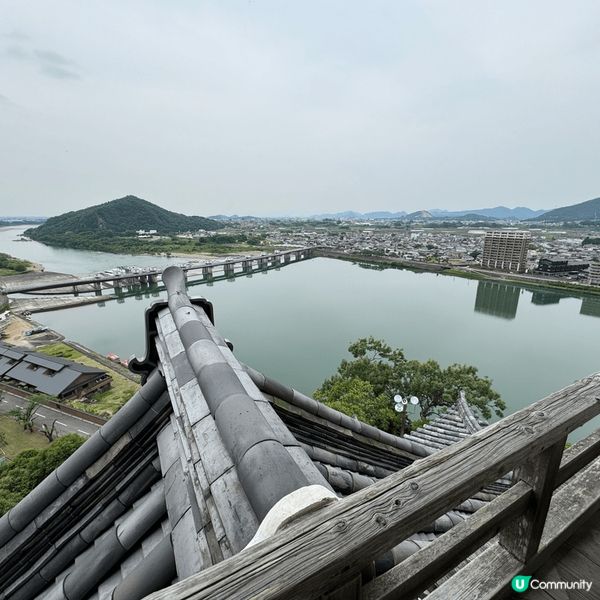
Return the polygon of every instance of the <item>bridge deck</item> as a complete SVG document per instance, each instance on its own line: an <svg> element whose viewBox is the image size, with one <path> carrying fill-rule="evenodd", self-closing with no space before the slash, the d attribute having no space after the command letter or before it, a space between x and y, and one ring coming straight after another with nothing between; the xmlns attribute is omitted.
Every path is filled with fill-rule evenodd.
<svg viewBox="0 0 600 600"><path fill-rule="evenodd" d="M514 599L531 600L600 600L600 512L596 512L588 523L583 526L556 551L541 569L536 571L532 577L544 582L553 581L576 582L584 580L594 583L589 592L585 590L530 590L524 594L515 593L510 597Z"/></svg>

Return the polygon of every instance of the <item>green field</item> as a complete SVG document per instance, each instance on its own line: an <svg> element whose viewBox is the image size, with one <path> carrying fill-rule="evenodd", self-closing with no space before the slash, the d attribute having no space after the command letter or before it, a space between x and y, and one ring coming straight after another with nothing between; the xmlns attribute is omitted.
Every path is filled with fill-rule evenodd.
<svg viewBox="0 0 600 600"><path fill-rule="evenodd" d="M111 389L93 396L93 402L86 403L75 400L66 402L71 406L80 410L103 417L110 417L140 388L137 384L115 371L83 354L63 343L54 343L38 349L48 355L64 358L107 371L112 377Z"/></svg>
<svg viewBox="0 0 600 600"><path fill-rule="evenodd" d="M13 459L19 452L29 449L40 449L48 446L48 441L42 434L37 432L31 433L24 431L22 426L14 419L5 415L0 415L0 432L6 437L7 445L2 447L0 453L1 457L3 452L8 458Z"/></svg>

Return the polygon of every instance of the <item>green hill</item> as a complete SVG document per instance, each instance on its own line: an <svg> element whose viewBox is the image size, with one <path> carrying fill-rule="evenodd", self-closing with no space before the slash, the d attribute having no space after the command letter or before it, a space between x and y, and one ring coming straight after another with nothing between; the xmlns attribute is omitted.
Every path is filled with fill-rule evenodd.
<svg viewBox="0 0 600 600"><path fill-rule="evenodd" d="M174 236L178 233L220 229L225 226L213 220L198 216L189 216L169 211L149 202L134 196L127 196L106 203L52 217L40 226L28 229L25 234L32 239L52 246L119 253L160 253L177 251L186 252L198 251L191 242ZM161 239L155 240L138 238L136 234L138 230L156 230ZM220 241L210 237L215 243ZM229 240L220 240L224 244ZM217 236L218 238L231 236Z"/></svg>
<svg viewBox="0 0 600 600"><path fill-rule="evenodd" d="M223 227L220 223L203 217L195 216L188 216L170 211L132 195L80 210L66 213L49 219L39 227L27 230L27 235L33 239L43 242L60 235L88 233L103 233L122 234L133 233L138 230L147 230L154 229L160 234L170 234L201 229L210 230L215 230Z"/></svg>
<svg viewBox="0 0 600 600"><path fill-rule="evenodd" d="M597 198L573 205L552 210L530 220L531 221L544 221L551 222L574 221L600 221L600 198Z"/></svg>

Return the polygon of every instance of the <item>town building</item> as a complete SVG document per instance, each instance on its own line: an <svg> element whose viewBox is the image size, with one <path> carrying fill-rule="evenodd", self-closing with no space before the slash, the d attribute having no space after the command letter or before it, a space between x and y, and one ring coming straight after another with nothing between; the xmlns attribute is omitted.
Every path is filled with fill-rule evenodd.
<svg viewBox="0 0 600 600"><path fill-rule="evenodd" d="M536 270L541 273L548 274L562 275L567 274L576 274L589 268L589 263L583 262L569 262L568 259L556 257L544 257L539 259L538 266Z"/></svg>
<svg viewBox="0 0 600 600"><path fill-rule="evenodd" d="M9 385L16 386L30 392L42 393L62 399L69 399L78 398L106 390L110 387L112 380L106 371L61 358L47 355L0 343L0 379Z"/></svg>
<svg viewBox="0 0 600 600"><path fill-rule="evenodd" d="M531 237L529 232L512 230L502 230L498 231L487 231L484 241L484 248L482 258L482 266L486 268L516 272L525 272L527 266L528 248Z"/></svg>

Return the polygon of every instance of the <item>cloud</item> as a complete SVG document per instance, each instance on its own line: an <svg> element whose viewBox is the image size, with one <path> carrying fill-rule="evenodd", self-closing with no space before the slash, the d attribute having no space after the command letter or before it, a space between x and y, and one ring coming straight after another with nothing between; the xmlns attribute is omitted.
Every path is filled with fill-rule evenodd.
<svg viewBox="0 0 600 600"><path fill-rule="evenodd" d="M31 55L26 49L19 45L14 45L14 44L6 47L4 51L4 55L10 59L21 60L31 60Z"/></svg>
<svg viewBox="0 0 600 600"><path fill-rule="evenodd" d="M34 55L39 61L41 73L49 77L56 79L82 79L75 69L75 63L59 53L49 50L34 49Z"/></svg>
<svg viewBox="0 0 600 600"><path fill-rule="evenodd" d="M16 30L11 31L13 32L6 33L2 35L2 37L11 40L11 41L20 42L26 41L30 39L28 35Z"/></svg>
<svg viewBox="0 0 600 600"><path fill-rule="evenodd" d="M56 52L48 50L41 50L37 49L33 52L38 58L41 62L48 64L61 65L59 66L73 65L74 63L60 54Z"/></svg>
<svg viewBox="0 0 600 600"><path fill-rule="evenodd" d="M14 60L33 63L37 65L39 72L43 75L54 79L63 80L74 80L81 79L80 75L77 71L77 67L76 63L56 51L44 49L29 49L26 44L14 43L6 46L3 53L5 57ZM27 40L28 38L22 34L13 33L2 36L16 41Z"/></svg>
<svg viewBox="0 0 600 600"><path fill-rule="evenodd" d="M40 66L40 72L45 75L52 78L57 79L81 79L80 75L75 72L54 64L42 63Z"/></svg>

